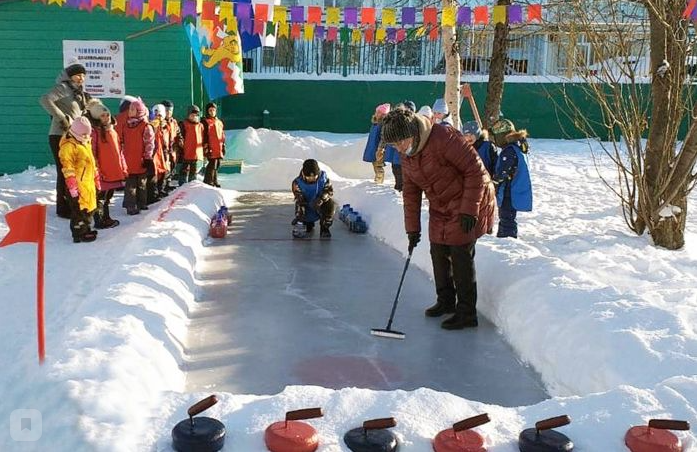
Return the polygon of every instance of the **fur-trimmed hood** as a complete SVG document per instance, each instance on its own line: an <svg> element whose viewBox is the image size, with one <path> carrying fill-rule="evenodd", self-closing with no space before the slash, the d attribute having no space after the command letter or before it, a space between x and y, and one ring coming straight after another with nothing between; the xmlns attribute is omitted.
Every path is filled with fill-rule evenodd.
<svg viewBox="0 0 697 452"><path fill-rule="evenodd" d="M427 117L417 114L415 114L414 117L418 130L417 134L414 138L419 140L412 146L412 152L407 156L413 156L418 154L424 148L429 137L432 129L432 125L430 121Z"/></svg>

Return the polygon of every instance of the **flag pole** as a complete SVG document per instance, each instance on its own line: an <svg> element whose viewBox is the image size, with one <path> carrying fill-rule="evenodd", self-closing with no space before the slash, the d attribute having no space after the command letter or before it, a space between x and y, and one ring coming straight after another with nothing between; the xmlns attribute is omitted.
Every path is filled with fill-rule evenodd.
<svg viewBox="0 0 697 452"><path fill-rule="evenodd" d="M37 250L37 322L38 344L39 364L42 365L45 359L45 341L44 318L44 284L45 234L41 234L39 238ZM42 206L39 217L39 221L42 228L45 227L46 217L46 207Z"/></svg>

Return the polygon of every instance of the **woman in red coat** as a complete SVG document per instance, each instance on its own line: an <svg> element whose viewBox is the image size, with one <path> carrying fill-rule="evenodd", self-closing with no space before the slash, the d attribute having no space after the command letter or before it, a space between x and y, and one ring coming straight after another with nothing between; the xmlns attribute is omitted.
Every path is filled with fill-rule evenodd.
<svg viewBox="0 0 697 452"><path fill-rule="evenodd" d="M495 202L494 186L488 173L472 145L454 128L431 123L428 119L405 109L395 109L383 119L382 137L385 143L393 144L400 154L403 174L403 193L405 225L411 251L421 239L421 208L423 194L429 201L429 234L434 275L438 303L426 310L426 316L436 317L449 313L455 313L440 325L446 329L459 329L478 326L476 307L477 297L476 276L474 260L476 239L492 230Z"/></svg>

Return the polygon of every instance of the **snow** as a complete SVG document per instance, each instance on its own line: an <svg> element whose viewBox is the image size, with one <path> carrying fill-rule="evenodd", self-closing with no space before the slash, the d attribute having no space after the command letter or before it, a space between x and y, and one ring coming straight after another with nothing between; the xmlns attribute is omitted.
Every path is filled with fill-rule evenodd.
<svg viewBox="0 0 697 452"><path fill-rule="evenodd" d="M349 450L342 443L343 433L366 419L394 415L397 419L402 451L430 451L430 440L437 432L466 417L488 411L493 421L477 429L486 437L488 451L515 451L518 432L544 418L568 413L574 422L560 431L570 436L580 451L622 451L624 430L653 418L681 419L697 423L697 223L688 216L685 249L671 252L654 247L646 236L636 237L625 226L616 200L599 179L585 142L533 139L530 162L535 194L535 212L519 215L519 240L483 237L476 248L481 313L495 323L522 358L540 373L552 398L533 406L511 408L488 405L424 388L410 392L290 386L276 395L218 393L220 403L205 413L224 422L228 431L228 450L263 451L263 430L289 410L321 405L326 417L310 421L322 438L321 452ZM4 389L0 409L0 418L7 420L14 409L39 409L44 424L41 439L35 443L14 442L7 428L0 431L0 450L111 451L170 450L170 429L186 416L186 408L209 393L187 393L181 364L185 361L187 324L197 293L196 260L206 253L208 218L220 204L233 205L239 190L287 190L303 159L316 157L334 182L338 204L351 203L369 224L369 233L407 255L400 198L392 188L389 168L385 186L372 184L372 166L360 161L366 136L319 133L283 133L259 128L228 132L232 158L245 158L244 174L220 176L228 190L214 190L196 181L179 190L145 214L128 218L117 205L112 210L123 225L102 232L94 244L72 244L66 221L47 215L46 291L47 360L44 366L37 365L35 330L35 247L24 243L0 249L0 292L5 313L0 320L0 384ZM55 168L48 167L0 177L0 214L33 202L54 204ZM416 248L412 262L431 273L425 226L422 245ZM697 438L690 432L675 432L683 441L685 450L697 450ZM697 208L693 195L688 203L688 215ZM0 215L0 237L8 231ZM421 224L426 225L428 213L424 209Z"/></svg>

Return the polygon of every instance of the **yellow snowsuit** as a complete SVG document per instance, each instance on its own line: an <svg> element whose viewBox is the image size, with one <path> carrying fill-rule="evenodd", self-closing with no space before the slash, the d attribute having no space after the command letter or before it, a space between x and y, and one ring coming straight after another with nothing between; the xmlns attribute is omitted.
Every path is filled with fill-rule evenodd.
<svg viewBox="0 0 697 452"><path fill-rule="evenodd" d="M62 172L66 180L71 177L75 178L78 184L79 200L79 206L81 210L87 210L89 213L96 209L97 205L95 179L97 172L95 161L91 147L91 143L82 144L73 137L68 135L64 135L60 142L59 152L59 156L62 166Z"/></svg>

